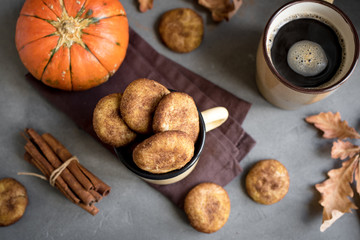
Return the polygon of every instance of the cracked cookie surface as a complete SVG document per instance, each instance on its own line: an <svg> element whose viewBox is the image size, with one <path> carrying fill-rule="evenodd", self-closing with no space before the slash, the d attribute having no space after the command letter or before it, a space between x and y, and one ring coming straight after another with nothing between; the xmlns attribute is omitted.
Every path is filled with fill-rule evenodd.
<svg viewBox="0 0 360 240"><path fill-rule="evenodd" d="M115 147L119 147L124 146L128 144L133 141L136 137L136 133L131 130L125 123L122 119L120 115L120 111L121 93L114 93L104 97L100 99L95 108L93 114L93 126L94 130L101 141Z"/></svg>
<svg viewBox="0 0 360 240"><path fill-rule="evenodd" d="M16 180L12 178L4 178L0 180L0 226L8 226L18 221L23 215L26 209L28 202L28 198L26 190L24 186Z"/></svg>
<svg viewBox="0 0 360 240"><path fill-rule="evenodd" d="M273 204L279 201L284 198L287 193L289 188L290 180L288 172L284 165L278 161L273 159L268 159L260 161L253 166L249 172L246 177L246 189L250 197L255 201L262 204L268 205Z"/></svg>
<svg viewBox="0 0 360 240"><path fill-rule="evenodd" d="M200 15L193 10L188 8L178 8L169 11L163 14L160 20L159 27L159 33L165 45L175 52L184 53L190 52L199 47L202 41L204 33L204 26L203 21Z"/></svg>
<svg viewBox="0 0 360 240"><path fill-rule="evenodd" d="M198 231L206 233L212 233L217 231L223 227L227 221L230 214L231 205L229 197L225 189L218 185L214 183L207 182L199 184L189 191L185 199L184 205L184 209L186 214L187 215L191 225Z"/></svg>

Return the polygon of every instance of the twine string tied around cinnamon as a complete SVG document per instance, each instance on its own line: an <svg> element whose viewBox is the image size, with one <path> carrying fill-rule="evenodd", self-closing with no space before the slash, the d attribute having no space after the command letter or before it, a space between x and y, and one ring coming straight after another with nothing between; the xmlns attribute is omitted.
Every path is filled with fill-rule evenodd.
<svg viewBox="0 0 360 240"><path fill-rule="evenodd" d="M18 172L18 175L24 175L33 176L49 181L49 183L53 188L55 185L56 179L60 176L63 171L67 168L72 161L77 161L79 164L79 161L77 157L75 156L73 156L67 160L57 168L54 170L52 172L48 179L44 176L40 174L25 172Z"/></svg>

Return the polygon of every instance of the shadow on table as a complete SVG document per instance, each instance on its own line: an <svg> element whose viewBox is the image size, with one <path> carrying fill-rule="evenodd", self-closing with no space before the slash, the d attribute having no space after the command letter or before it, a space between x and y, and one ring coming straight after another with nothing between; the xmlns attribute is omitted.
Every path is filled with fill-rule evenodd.
<svg viewBox="0 0 360 240"><path fill-rule="evenodd" d="M251 201L252 199L248 194L246 188L246 177L251 169L257 162L257 161L254 162L250 164L248 164L243 168L243 172L241 174L240 185L243 192Z"/></svg>
<svg viewBox="0 0 360 240"><path fill-rule="evenodd" d="M19 16L20 11L22 7L23 1L19 1L15 4L6 4L2 7L3 9L0 15L0 19L2 31L2 35L0 39L0 50L2 57L6 56L6 63L7 66L2 66L7 70L17 66L19 66L19 70L23 70L23 68L18 54L16 49L15 42L15 37L16 23Z"/></svg>
<svg viewBox="0 0 360 240"><path fill-rule="evenodd" d="M358 194L355 193L355 196L353 198L355 205L358 206L358 209L353 211L357 212L356 213L359 224L360 224L360 193ZM355 192L355 188L353 188L354 190Z"/></svg>
<svg viewBox="0 0 360 240"><path fill-rule="evenodd" d="M313 192L313 196L311 200L308 204L308 208L307 211L304 211L304 214L302 218L304 222L310 222L319 216L321 216L323 208L322 207L319 203L319 201L321 197L320 193L316 190L314 185L310 185L309 187L308 185L309 191ZM320 222L319 225L320 227Z"/></svg>

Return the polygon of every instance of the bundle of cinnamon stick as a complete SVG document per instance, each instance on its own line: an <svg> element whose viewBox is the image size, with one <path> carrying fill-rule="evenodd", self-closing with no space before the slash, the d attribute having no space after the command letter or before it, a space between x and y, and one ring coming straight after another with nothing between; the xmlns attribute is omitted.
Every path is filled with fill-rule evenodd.
<svg viewBox="0 0 360 240"><path fill-rule="evenodd" d="M94 206L94 203L98 202L110 193L111 188L80 164L76 158L56 139L51 134L47 133L40 135L33 129L25 129L25 134L23 135L27 140L25 147L26 152L24 155L24 159L32 164L39 169L46 178L49 179L54 170L58 169L63 163L67 162L66 167L54 181L54 186L62 192L68 199L93 215L95 215L99 212L98 208Z"/></svg>

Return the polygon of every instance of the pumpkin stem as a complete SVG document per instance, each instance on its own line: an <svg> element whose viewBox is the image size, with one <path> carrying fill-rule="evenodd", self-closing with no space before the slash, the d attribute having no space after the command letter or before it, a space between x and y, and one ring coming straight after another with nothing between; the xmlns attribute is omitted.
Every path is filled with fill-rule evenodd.
<svg viewBox="0 0 360 240"><path fill-rule="evenodd" d="M63 21L60 25L59 30L58 28L59 32L60 32L64 34L74 34L76 31L76 27L74 23L68 20Z"/></svg>
<svg viewBox="0 0 360 240"><path fill-rule="evenodd" d="M90 19L74 18L70 16L65 12L59 20L50 22L57 30L55 34L59 36L60 38L56 47L55 50L56 51L63 45L69 48L75 43L79 44L80 45L85 48L85 44L83 42L81 37L82 35L82 30L92 23L92 20Z"/></svg>
<svg viewBox="0 0 360 240"><path fill-rule="evenodd" d="M81 19L83 18L69 16L65 7L63 0L58 0L62 8L62 14L61 18L58 18L58 21L53 21L49 22L58 30L54 33L60 37L57 45L55 49L55 52L63 46L63 45L69 48L75 43L76 43L85 48L86 47L81 37L82 35L82 30L88 26L93 23L91 19Z"/></svg>

